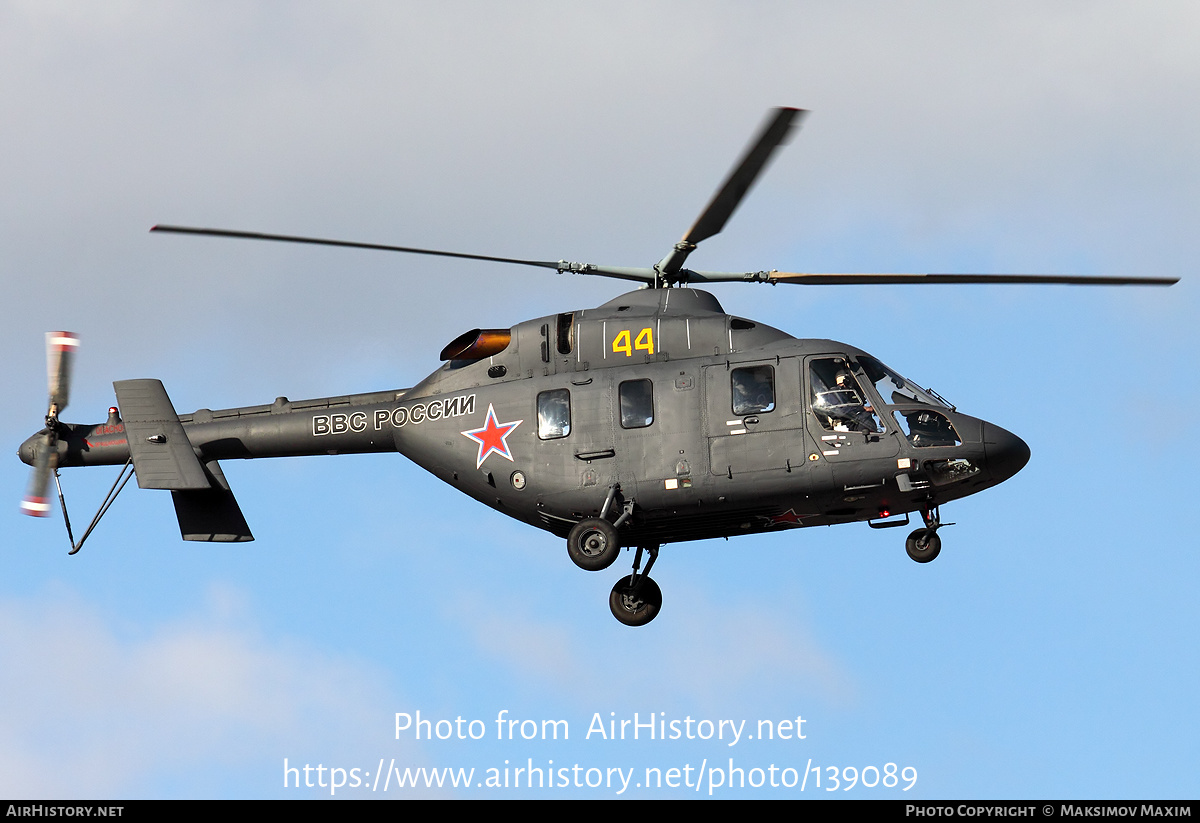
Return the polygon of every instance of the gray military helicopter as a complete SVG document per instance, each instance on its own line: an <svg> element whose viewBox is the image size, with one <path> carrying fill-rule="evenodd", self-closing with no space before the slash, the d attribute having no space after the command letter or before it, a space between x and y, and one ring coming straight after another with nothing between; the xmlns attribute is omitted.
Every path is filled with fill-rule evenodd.
<svg viewBox="0 0 1200 823"><path fill-rule="evenodd" d="M219 463L228 459L396 451L487 506L565 539L570 560L587 571L604 570L628 547L636 549L630 573L611 589L610 610L621 623L644 626L661 610L662 593L649 574L663 544L801 527L866 521L873 529L906 526L915 511L923 523L906 538L906 551L915 562L928 563L940 553L940 505L1001 483L1024 467L1031 453L1021 438L992 423L969 416L858 348L830 340L800 340L778 329L726 313L715 297L691 284L735 281L776 284L992 283L1102 285L1172 285L1177 279L995 274L837 274L693 271L683 265L700 242L720 232L761 171L806 113L799 109L776 108L694 225L661 261L650 268L626 268L558 261L538 261L316 238L160 225L151 231L363 248L523 265L640 282L643 287L599 306L521 322L509 329L471 329L441 351L442 366L412 388L362 394L177 414L160 380L115 381L117 404L102 424L60 422L78 339L68 332L48 333L49 406L44 429L23 442L18 455L34 469L22 510L31 515L49 515L49 481L53 475L74 555L134 473L141 488L170 489L184 541L246 541L254 539ZM80 541L73 536L58 473L62 466L122 465L122 470Z"/></svg>

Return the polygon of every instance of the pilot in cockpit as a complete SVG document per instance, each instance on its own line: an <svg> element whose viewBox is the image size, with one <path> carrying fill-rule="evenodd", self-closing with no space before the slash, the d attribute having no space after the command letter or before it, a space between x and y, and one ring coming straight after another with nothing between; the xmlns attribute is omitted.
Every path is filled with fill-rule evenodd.
<svg viewBox="0 0 1200 823"><path fill-rule="evenodd" d="M820 416L824 428L833 431L853 431L871 433L881 432L882 428L869 401L865 396L845 361L836 361L837 370L829 390L814 392L813 410ZM818 364L814 363L814 389L816 389L816 371Z"/></svg>

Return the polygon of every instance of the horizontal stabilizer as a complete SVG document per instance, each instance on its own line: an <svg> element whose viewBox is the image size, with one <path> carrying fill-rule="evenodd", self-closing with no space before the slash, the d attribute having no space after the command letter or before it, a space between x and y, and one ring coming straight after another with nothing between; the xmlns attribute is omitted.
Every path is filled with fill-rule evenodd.
<svg viewBox="0 0 1200 823"><path fill-rule="evenodd" d="M237 502L216 460L210 460L202 467L213 486L203 490L172 491L172 498L174 503L182 537L186 541L221 542L245 542L254 540Z"/></svg>
<svg viewBox="0 0 1200 823"><path fill-rule="evenodd" d="M132 460L140 488L180 490L209 490L214 488L199 461L161 382L153 378L113 382L124 424Z"/></svg>

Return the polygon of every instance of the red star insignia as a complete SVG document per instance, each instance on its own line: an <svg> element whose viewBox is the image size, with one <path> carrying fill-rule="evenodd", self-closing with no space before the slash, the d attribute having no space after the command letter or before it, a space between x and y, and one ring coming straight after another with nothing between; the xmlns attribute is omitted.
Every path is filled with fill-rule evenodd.
<svg viewBox="0 0 1200 823"><path fill-rule="evenodd" d="M524 420L520 420L504 423L497 422L493 407L490 403L484 426L479 428L461 432L461 434L477 442L479 446L477 461L478 469L487 457L495 453L513 463L514 459L507 444L506 439Z"/></svg>
<svg viewBox="0 0 1200 823"><path fill-rule="evenodd" d="M794 508L790 508L787 512L776 516L770 519L773 525L801 525L804 515L798 515L794 510Z"/></svg>

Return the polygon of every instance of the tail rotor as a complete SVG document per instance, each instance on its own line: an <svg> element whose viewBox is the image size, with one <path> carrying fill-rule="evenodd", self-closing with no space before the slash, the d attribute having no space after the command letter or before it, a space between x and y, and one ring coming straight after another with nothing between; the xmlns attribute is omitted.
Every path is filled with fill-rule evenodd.
<svg viewBox="0 0 1200 823"><path fill-rule="evenodd" d="M50 481L58 462L59 415L68 403L70 378L74 358L79 342L78 337L71 332L60 331L46 333L49 402L43 431L31 438L33 451L32 472L28 488L20 507L23 513L33 516L45 517L50 514L49 489Z"/></svg>

